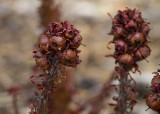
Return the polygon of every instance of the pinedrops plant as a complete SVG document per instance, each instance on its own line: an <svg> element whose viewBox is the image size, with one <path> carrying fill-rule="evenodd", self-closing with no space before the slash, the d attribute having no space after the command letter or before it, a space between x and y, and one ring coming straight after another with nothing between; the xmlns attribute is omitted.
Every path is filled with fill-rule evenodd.
<svg viewBox="0 0 160 114"><path fill-rule="evenodd" d="M59 87L57 91L56 90L56 95L54 96L53 107L56 109L51 113L62 113L62 109L64 114L65 112L69 113L66 111L70 111L67 104L68 104L73 101L71 101L71 100L74 94L73 90L74 91L75 91L74 86L75 88L74 84L75 84L73 80L74 80L74 76L71 76L71 70L67 69L63 69L65 68L63 66L60 70L63 75L64 72L66 76L67 74L67 78L64 83L63 81L61 84L64 86ZM41 28L42 26L44 30L48 24L52 21L60 22L61 19L60 19L62 15L61 14L61 9L60 4L58 4L54 1L56 0L41 0L41 4L38 11L40 18L40 22Z"/></svg>
<svg viewBox="0 0 160 114"><path fill-rule="evenodd" d="M152 80L151 83L151 91L146 97L146 103L149 107L150 108L155 111L159 114L160 114L160 73L159 75L160 71L160 70L157 70L157 72L153 72L154 75L155 73L155 75Z"/></svg>
<svg viewBox="0 0 160 114"><path fill-rule="evenodd" d="M136 85L136 83L132 77L131 78L130 72L131 72L135 73L136 71L140 72L138 66L137 62L144 60L149 56L151 51L148 45L149 41L148 40L148 34L150 30L149 26L148 25L149 23L145 21L142 17L141 12L135 9L131 9L127 8L121 12L120 9L114 18L109 14L112 20L112 28L110 33L108 34L113 35L114 39L108 43L114 43L115 45L115 50L114 54L110 55L107 55L107 57L111 56L117 61L114 61L118 64L115 68L115 69L118 73L118 75L114 78L119 81L119 85L115 85L116 90L118 94L118 97L113 97L113 100L116 101L116 104L109 104L116 107L114 109L116 113L117 114L125 114L126 112L130 112L134 109L133 108L136 103L135 96L136 98L137 94L134 90ZM132 70L135 69L134 71Z"/></svg>
<svg viewBox="0 0 160 114"><path fill-rule="evenodd" d="M37 97L37 101L34 103L30 105L31 112L29 113L34 114L44 114L42 113L48 114L52 113L53 109L54 109L53 105L54 101L54 97L56 90L61 84L61 82L67 78L63 73L62 75L62 69L65 69L65 67L75 67L81 62L79 59L78 53L80 53L80 50L76 49L81 45L82 38L77 29L67 21L65 21L61 23L56 22L52 22L52 23L48 25L48 27L44 33L41 36L39 40L38 46L38 50L37 51L33 51L35 60L36 62L36 66L34 67L35 73L35 75L31 76L30 79L32 83L36 86L37 90L36 89L35 94Z"/></svg>

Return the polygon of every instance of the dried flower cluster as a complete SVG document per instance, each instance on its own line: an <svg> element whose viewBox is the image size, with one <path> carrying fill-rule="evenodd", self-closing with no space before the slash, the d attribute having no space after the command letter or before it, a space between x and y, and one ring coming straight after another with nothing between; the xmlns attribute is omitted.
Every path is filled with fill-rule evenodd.
<svg viewBox="0 0 160 114"><path fill-rule="evenodd" d="M40 36L38 47L38 51L36 51L32 52L36 54L34 56L36 63L36 67L35 65L34 70L38 71L40 74L31 76L30 79L33 84L36 84L37 88L40 91L35 91L35 95L37 96L37 102L33 104L30 106L31 110L31 114L41 114L45 112L49 112L49 111L53 110L52 104L53 102L53 97L55 93L56 90L62 81L66 78L62 73L62 70L64 73L64 66L71 67L76 67L80 62L78 54L80 51L76 49L80 46L82 39L82 38L77 29L67 21L65 21L61 23L54 22L50 24L49 24L47 29L41 37ZM32 78L36 78L35 82Z"/></svg>
<svg viewBox="0 0 160 114"><path fill-rule="evenodd" d="M160 112L160 74L158 72L160 72L159 70L156 72L153 72L154 75L155 73L155 75L151 82L151 88L152 92L147 95L146 98L146 103L149 107L150 108L153 110L158 112L159 114Z"/></svg>
<svg viewBox="0 0 160 114"><path fill-rule="evenodd" d="M150 54L150 50L151 51L147 44L148 44L148 40L147 39L150 29L147 22L142 18L141 12L137 11L136 9L132 10L128 8L126 10L122 11L118 11L117 15L113 18L112 19L112 25L113 23L112 29L110 35L114 35L114 39L109 43L115 43L115 51L113 56L116 60L116 63L120 63L119 64L127 69L130 69L134 67L134 66L138 66L136 64L136 62L146 59Z"/></svg>
<svg viewBox="0 0 160 114"><path fill-rule="evenodd" d="M148 45L149 42L147 38L149 33L150 29L147 22L142 18L141 12L136 10L137 9L132 10L128 8L125 9L127 10L121 11L119 10L117 14L113 19L109 13L109 15L112 19L112 28L110 34L114 36L113 40L108 43L114 43L115 45L115 51L113 55L108 55L113 57L119 65L119 66L116 67L116 71L120 74L115 78L119 80L119 86L118 84L119 90L117 90L119 97L115 98L116 97L112 98L118 103L116 104L111 104L115 106L115 110L117 111L117 114L123 114L127 109L131 109L132 111L134 104L137 102L133 99L135 98L137 94L135 93L134 92L134 88L136 84L132 77L131 77L129 73L130 69L133 73L132 69L135 68L135 72L137 71L141 72L138 69L138 67L137 62L145 59L149 56L151 51ZM135 84L133 86L132 82L133 83Z"/></svg>

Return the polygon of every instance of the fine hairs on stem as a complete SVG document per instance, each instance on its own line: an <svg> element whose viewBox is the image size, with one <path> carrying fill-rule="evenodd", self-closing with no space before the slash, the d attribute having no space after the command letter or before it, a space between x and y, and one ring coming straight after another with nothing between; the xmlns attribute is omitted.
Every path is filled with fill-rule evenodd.
<svg viewBox="0 0 160 114"><path fill-rule="evenodd" d="M132 10L128 8L124 9L126 10L120 11L120 9L114 18L108 13L112 20L112 28L110 33L109 34L114 36L113 40L109 42L107 47L110 49L109 46L111 43L115 44L115 50L114 54L105 56L108 57L113 57L116 61L118 64L115 68L118 74L115 78L115 79L119 81L119 85L114 85L117 93L118 93L118 97L113 97L113 100L116 101L116 104L110 103L111 106L114 106L115 113L118 114L123 114L132 112L133 108L136 103L135 97L138 95L134 90L136 86L136 83L132 77L131 78L130 72L131 72L135 73L136 71L140 72L138 68L138 66L137 62L144 60L149 56L151 51L148 45L149 42L147 38L148 38L148 34L150 30L149 26L148 25L149 23L145 21L142 17L141 12L135 9ZM132 70L135 69L135 71Z"/></svg>
<svg viewBox="0 0 160 114"><path fill-rule="evenodd" d="M48 25L48 27L44 33L40 36L39 42L37 46L38 50L37 51L33 51L35 60L36 61L36 65L34 68L35 73L34 75L30 77L30 80L37 88L36 92L35 90L34 92L37 97L37 101L34 103L30 105L30 110L31 108L30 114L41 114L45 113L46 114L50 114L53 112L54 108L53 106L54 102L54 96L56 92L56 91L62 83L68 77L64 74L62 74L62 70L64 73L66 67L75 67L81 62L78 55L81 51L77 49L81 44L82 38L79 31L71 24L67 21L65 21L60 23L56 22L52 22L52 23Z"/></svg>

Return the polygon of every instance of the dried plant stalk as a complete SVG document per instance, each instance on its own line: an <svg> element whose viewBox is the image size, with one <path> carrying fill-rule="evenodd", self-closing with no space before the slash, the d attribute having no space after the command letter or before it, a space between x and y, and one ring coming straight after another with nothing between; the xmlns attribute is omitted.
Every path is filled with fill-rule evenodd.
<svg viewBox="0 0 160 114"><path fill-rule="evenodd" d="M53 21L59 22L60 21L61 13L60 9L60 5L55 3L55 0L41 0L41 4L38 11L39 13L41 26L45 28L47 25Z"/></svg>
<svg viewBox="0 0 160 114"><path fill-rule="evenodd" d="M151 51L148 45L149 42L147 38L149 33L150 29L147 22L142 18L141 12L136 10L137 9L132 10L128 8L126 8L126 10L121 11L119 10L117 14L114 18L109 14L112 20L112 28L110 34L114 36L113 40L108 43L108 44L113 43L115 44L115 51L113 55L108 55L105 57L112 57L117 61L115 62L119 64L115 68L115 69L119 75L118 75L114 78L119 81L119 84L114 86L119 96L117 97L113 97L113 100L117 102L116 104L110 104L111 106L115 106L115 110L116 114L121 114L130 113L133 109L133 108L136 103L135 96L136 98L137 94L134 90L136 85L136 83L129 73L131 70L134 74L136 71L140 72L138 68L137 62L144 60L149 56ZM135 69L135 71L132 70ZM108 46L107 47L110 49Z"/></svg>
<svg viewBox="0 0 160 114"><path fill-rule="evenodd" d="M126 73L122 74L122 76L120 76L120 80L119 84L120 82L119 87L119 100L121 108L118 109L117 114L124 114L127 108L127 94L128 96L127 92L128 94L128 89L127 84L128 86L127 82L128 84L128 72L124 72Z"/></svg>
<svg viewBox="0 0 160 114"><path fill-rule="evenodd" d="M36 85L37 89L38 90L34 92L37 97L37 99L36 103L31 104L30 106L31 112L29 113L34 114L44 114L42 113L50 114L52 113L54 109L53 104L54 106L54 96L56 92L60 85L61 86L63 81L66 79L66 75L61 72L64 72L66 67L75 67L81 62L79 59L78 53L80 53L80 50L76 49L81 45L82 38L77 29L67 21L65 21L61 23L55 22L51 22L53 23L49 24L47 29L41 36L39 40L38 47L38 51L35 51L32 53L36 54L34 56L36 62L36 66L34 67L35 75L31 76L30 79L32 83L32 84Z"/></svg>

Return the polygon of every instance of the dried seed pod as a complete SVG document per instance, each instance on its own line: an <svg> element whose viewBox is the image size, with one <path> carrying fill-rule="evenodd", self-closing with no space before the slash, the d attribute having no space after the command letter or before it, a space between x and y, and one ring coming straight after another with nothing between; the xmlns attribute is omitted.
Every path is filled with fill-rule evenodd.
<svg viewBox="0 0 160 114"><path fill-rule="evenodd" d="M75 51L71 49L68 49L64 51L63 53L63 57L62 57L64 62L65 61L67 60L68 61L74 61L76 57L76 52Z"/></svg>
<svg viewBox="0 0 160 114"><path fill-rule="evenodd" d="M129 28L132 27L136 28L137 27L137 23L133 20L129 20L129 21L125 26L125 28Z"/></svg>
<svg viewBox="0 0 160 114"><path fill-rule="evenodd" d="M143 57L146 58L149 56L151 51L149 47L147 46L143 46L139 48L140 51Z"/></svg>
<svg viewBox="0 0 160 114"><path fill-rule="evenodd" d="M142 45L144 43L145 39L144 35L142 34L144 33L137 32L131 37L130 42L132 43L130 44L134 46L138 45Z"/></svg>
<svg viewBox="0 0 160 114"><path fill-rule="evenodd" d="M115 38L120 38L125 32L125 30L121 27L116 27L115 26L114 31L113 33Z"/></svg>
<svg viewBox="0 0 160 114"><path fill-rule="evenodd" d="M146 103L151 109L155 111L159 111L160 109L160 98L155 94L151 94L147 95L146 99Z"/></svg>
<svg viewBox="0 0 160 114"><path fill-rule="evenodd" d="M72 30L74 28L72 24L71 25L68 21L64 21L62 24L65 29L67 29Z"/></svg>
<svg viewBox="0 0 160 114"><path fill-rule="evenodd" d="M141 12L137 11L135 11L133 18L136 22L141 23L142 21L142 19Z"/></svg>
<svg viewBox="0 0 160 114"><path fill-rule="evenodd" d="M78 48L80 46L82 39L81 35L79 34L78 34L73 38L71 46L73 48Z"/></svg>
<svg viewBox="0 0 160 114"><path fill-rule="evenodd" d="M129 20L129 16L125 14L123 13L125 12L122 13L123 17L123 23L126 24L127 24L127 23Z"/></svg>
<svg viewBox="0 0 160 114"><path fill-rule="evenodd" d="M42 35L40 38L40 47L42 51L48 51L49 45L49 39L46 35Z"/></svg>
<svg viewBox="0 0 160 114"><path fill-rule="evenodd" d="M69 39L73 39L74 35L74 31L73 31L69 29L68 28L65 32L65 37Z"/></svg>
<svg viewBox="0 0 160 114"><path fill-rule="evenodd" d="M121 40L116 40L115 43L115 48L118 52L119 51L125 52L128 48L127 44L124 42L126 41L124 41L120 39Z"/></svg>
<svg viewBox="0 0 160 114"><path fill-rule="evenodd" d="M53 32L59 32L63 30L63 27L61 23L55 22L53 23L52 24L53 28Z"/></svg>
<svg viewBox="0 0 160 114"><path fill-rule="evenodd" d="M151 82L153 91L157 93L160 93L160 76L158 75L159 76L154 76L154 77Z"/></svg>
<svg viewBox="0 0 160 114"><path fill-rule="evenodd" d="M133 65L134 64L134 60L132 56L133 55L127 54L123 54L119 56L117 60L117 62L121 65L128 66L129 67Z"/></svg>
<svg viewBox="0 0 160 114"><path fill-rule="evenodd" d="M135 60L139 61L145 59L149 56L151 51L149 47L147 46L143 46L141 47L136 51L134 55L135 59Z"/></svg>
<svg viewBox="0 0 160 114"><path fill-rule="evenodd" d="M60 50L64 48L65 46L66 41L64 37L58 36L52 36L50 39L49 43L51 48L54 50Z"/></svg>
<svg viewBox="0 0 160 114"><path fill-rule="evenodd" d="M54 22L48 25L48 31L51 33L55 33L60 32L64 29L63 28L62 24L57 22Z"/></svg>

